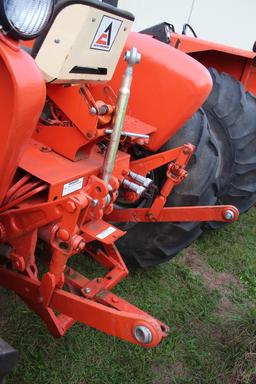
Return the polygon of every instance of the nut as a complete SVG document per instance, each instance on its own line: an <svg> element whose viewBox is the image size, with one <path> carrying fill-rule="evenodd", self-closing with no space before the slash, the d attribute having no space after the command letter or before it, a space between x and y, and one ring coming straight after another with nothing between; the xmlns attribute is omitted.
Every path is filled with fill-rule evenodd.
<svg viewBox="0 0 256 384"><path fill-rule="evenodd" d="M230 221L234 220L235 216L235 214L232 210L228 210L224 212L224 218L229 221Z"/></svg>
<svg viewBox="0 0 256 384"><path fill-rule="evenodd" d="M136 340L141 344L149 344L152 342L153 338L152 332L145 326L136 326L134 329L133 333Z"/></svg>

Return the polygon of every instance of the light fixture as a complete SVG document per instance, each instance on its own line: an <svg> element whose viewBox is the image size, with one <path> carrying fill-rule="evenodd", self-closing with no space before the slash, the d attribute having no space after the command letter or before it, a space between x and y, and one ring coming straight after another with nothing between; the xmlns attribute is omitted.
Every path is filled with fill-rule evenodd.
<svg viewBox="0 0 256 384"><path fill-rule="evenodd" d="M38 36L47 28L48 24L53 12L54 4L54 0L0 0L0 23L2 28L5 33L16 39L20 39L27 40L32 39Z"/></svg>

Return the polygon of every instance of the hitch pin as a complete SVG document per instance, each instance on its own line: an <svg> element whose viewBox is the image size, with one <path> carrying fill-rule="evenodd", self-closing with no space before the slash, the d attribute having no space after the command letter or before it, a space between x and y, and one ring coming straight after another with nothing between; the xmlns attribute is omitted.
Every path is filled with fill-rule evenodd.
<svg viewBox="0 0 256 384"><path fill-rule="evenodd" d="M123 131L121 133L122 136L133 137L138 138L149 139L149 135L136 133ZM113 132L113 130L111 129L106 129L105 132L107 134L112 134Z"/></svg>
<svg viewBox="0 0 256 384"><path fill-rule="evenodd" d="M126 52L125 57L126 62L127 61L128 65L124 74L120 90L118 95L116 108L113 120L113 125L111 137L110 142L108 146L106 155L104 160L103 171L103 175L102 175L104 182L108 185L111 176L114 168L116 157L120 142L121 137L128 103L130 95L130 92L133 75L133 66L139 63L141 59L141 55L134 46L131 50Z"/></svg>

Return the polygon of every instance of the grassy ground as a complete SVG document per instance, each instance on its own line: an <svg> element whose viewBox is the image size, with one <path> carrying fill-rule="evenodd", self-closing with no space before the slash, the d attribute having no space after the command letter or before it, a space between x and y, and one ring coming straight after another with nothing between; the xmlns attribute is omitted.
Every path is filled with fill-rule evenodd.
<svg viewBox="0 0 256 384"><path fill-rule="evenodd" d="M184 383L209 384L229 383L256 384L256 210L254 209L237 223L220 231L207 233L191 247L173 261L157 268L144 271L133 270L128 278L119 285L115 292L172 326L171 336L154 350L147 350L118 340L88 328L81 324L75 325L62 340L55 340L48 334L40 320L27 309L13 294L0 289L0 335L20 351L20 359L18 367L9 379L8 383L31 384L101 384L105 383L118 384L122 383L139 384L179 384ZM92 264L84 261L80 268L85 269Z"/></svg>

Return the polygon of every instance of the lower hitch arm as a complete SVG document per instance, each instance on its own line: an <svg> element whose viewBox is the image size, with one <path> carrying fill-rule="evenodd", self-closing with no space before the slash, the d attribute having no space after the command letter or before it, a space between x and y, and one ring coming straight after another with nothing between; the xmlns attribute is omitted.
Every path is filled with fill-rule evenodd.
<svg viewBox="0 0 256 384"><path fill-rule="evenodd" d="M108 216L108 220L112 222L201 222L208 221L227 222L229 223L237 221L239 217L239 212L237 208L231 205L218 206L194 206L172 207L162 207L157 216L153 216L151 208L145 208L121 209L123 210L116 209Z"/></svg>
<svg viewBox="0 0 256 384"><path fill-rule="evenodd" d="M12 271L0 268L0 277L1 283L5 288L14 290L25 302L29 302L41 307L36 311L47 324L50 331L55 336L62 336L65 324L61 324L61 320L73 319L111 335L130 342L134 344L138 344L145 347L155 347L161 342L162 338L167 337L169 332L169 327L122 299L113 294L107 290L102 291L92 299L87 299L76 294L59 289L54 290L49 307L45 308L40 303L41 299L39 293L40 282L29 278L25 276ZM61 312L55 319L51 318L56 324L56 328L62 329L59 335L53 329L52 324L48 323L49 310Z"/></svg>
<svg viewBox="0 0 256 384"><path fill-rule="evenodd" d="M16 272L0 267L0 279L1 285L16 292L30 308L34 310L43 320L54 337L58 337L63 336L68 329L77 321L116 337L148 348L157 346L161 342L162 338L167 337L169 333L169 327L141 310L115 295L109 290L119 281L129 273L118 251L114 245L104 245L105 253L101 249L96 252L88 247L87 252L110 271L102 278L98 278L90 280L72 269L67 267L65 271L65 284L69 292L59 288L53 289L50 300L45 301L43 296L44 292L41 287L41 282ZM55 315L55 310L61 314Z"/></svg>

